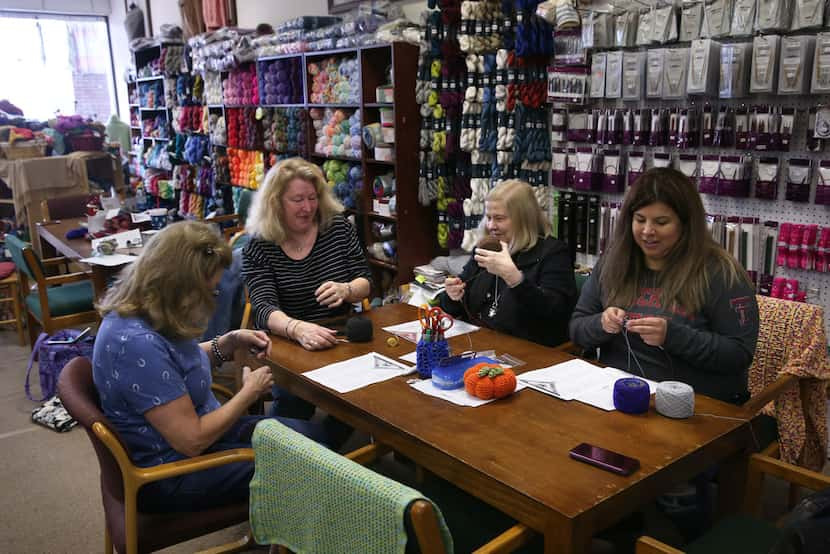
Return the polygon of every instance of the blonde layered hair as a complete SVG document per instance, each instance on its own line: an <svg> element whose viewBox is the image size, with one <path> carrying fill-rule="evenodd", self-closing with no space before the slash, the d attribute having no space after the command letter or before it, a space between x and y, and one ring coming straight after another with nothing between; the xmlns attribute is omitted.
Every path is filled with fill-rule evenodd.
<svg viewBox="0 0 830 554"><path fill-rule="evenodd" d="M321 233L327 229L335 216L343 211L343 207L333 196L320 167L303 159L294 157L282 161L268 171L263 184L254 198L245 230L252 235L281 245L286 238L286 231L281 220L284 214L282 200L288 186L294 179L300 179L313 185L317 193L318 205L315 217Z"/></svg>
<svg viewBox="0 0 830 554"><path fill-rule="evenodd" d="M166 337L173 340L197 338L202 335L215 308L215 298L210 283L219 271L229 267L232 259L230 248L208 224L195 222L178 222L167 227L150 240L139 257L122 272L120 279L105 296L97 307L102 317L113 311L122 317L140 317L146 320L151 327Z"/></svg>
<svg viewBox="0 0 830 554"><path fill-rule="evenodd" d="M538 202L531 186L523 181L514 179L505 181L493 188L486 197L486 201L501 203L511 220L512 240L508 250L513 254L534 248L540 237L546 237L550 235L550 225ZM486 226L486 217L482 221Z"/></svg>
<svg viewBox="0 0 830 554"><path fill-rule="evenodd" d="M648 270L642 249L637 245L632 228L634 213L644 207L660 202L672 209L678 217L681 228L680 238L666 257L664 268L658 273L656 286L662 288L662 303L664 307L680 307L691 313L698 313L705 303L711 280L718 271L730 286L739 280L751 285L748 275L735 258L716 242L708 231L705 212L700 196L693 182L682 173L671 168L652 168L645 172L626 192L612 241L604 257L600 278L601 287L605 294L605 306L629 307L637 300L642 279Z"/></svg>

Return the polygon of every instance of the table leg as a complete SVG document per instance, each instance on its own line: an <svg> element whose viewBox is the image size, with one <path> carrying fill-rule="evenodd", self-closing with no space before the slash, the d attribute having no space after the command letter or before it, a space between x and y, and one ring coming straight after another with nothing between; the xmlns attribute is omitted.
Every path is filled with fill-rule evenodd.
<svg viewBox="0 0 830 554"><path fill-rule="evenodd" d="M742 450L726 458L721 464L718 471L718 505L717 514L718 518L737 512L741 507L744 498L748 467L749 452Z"/></svg>
<svg viewBox="0 0 830 554"><path fill-rule="evenodd" d="M557 524L549 526L544 535L544 550L545 554L590 554L592 534L579 531L571 520L566 522L558 522Z"/></svg>
<svg viewBox="0 0 830 554"><path fill-rule="evenodd" d="M107 280L109 273L106 268L96 265L92 265L92 281L94 292L94 297L96 301L100 300L106 292L107 284Z"/></svg>

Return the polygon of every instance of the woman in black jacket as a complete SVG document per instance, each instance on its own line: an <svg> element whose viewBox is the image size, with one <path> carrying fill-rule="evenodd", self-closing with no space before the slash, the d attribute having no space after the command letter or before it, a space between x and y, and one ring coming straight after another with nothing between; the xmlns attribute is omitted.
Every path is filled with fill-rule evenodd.
<svg viewBox="0 0 830 554"><path fill-rule="evenodd" d="M478 247L459 277L450 277L445 282L446 290L439 297L441 307L450 314L493 329L541 344L553 346L567 341L567 325L577 298L573 269L566 244L550 236L550 227L537 201L532 188L527 183L517 180L508 180L497 186L488 194L485 205L485 226L489 236L484 239L499 244L496 251Z"/></svg>

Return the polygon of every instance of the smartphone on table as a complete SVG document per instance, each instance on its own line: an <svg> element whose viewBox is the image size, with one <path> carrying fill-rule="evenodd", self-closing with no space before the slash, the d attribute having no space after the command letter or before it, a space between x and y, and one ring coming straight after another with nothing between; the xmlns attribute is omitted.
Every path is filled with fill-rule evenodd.
<svg viewBox="0 0 830 554"><path fill-rule="evenodd" d="M638 460L609 450L586 443L583 443L570 450L569 454L571 458L593 465L600 468L620 475L627 476L639 469L640 465Z"/></svg>

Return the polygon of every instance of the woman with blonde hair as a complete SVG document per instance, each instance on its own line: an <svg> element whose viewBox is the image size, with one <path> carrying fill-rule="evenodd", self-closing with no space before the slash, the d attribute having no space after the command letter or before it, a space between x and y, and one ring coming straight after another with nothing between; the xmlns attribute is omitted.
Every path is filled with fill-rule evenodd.
<svg viewBox="0 0 830 554"><path fill-rule="evenodd" d="M690 385L698 392L728 402L741 403L748 398L747 371L753 359L759 323L754 289L745 271L731 255L715 242L708 231L703 205L694 184L682 173L668 168L652 168L640 177L626 193L613 241L582 290L570 324L571 340L586 348L599 348L601 362L653 380L680 380Z"/></svg>
<svg viewBox="0 0 830 554"><path fill-rule="evenodd" d="M307 350L319 350L337 345L336 331L317 323L321 320L348 314L352 303L360 302L369 295L371 273L354 227L341 213L343 208L332 195L319 166L299 158L291 158L281 162L269 171L254 200L246 228L252 238L243 251L243 276L249 292L256 327L295 341ZM311 418L315 407L274 386L273 414L294 417Z"/></svg>
<svg viewBox="0 0 830 554"><path fill-rule="evenodd" d="M445 280L446 291L439 296L441 307L448 313L497 330L545 345L556 345L567 341L567 324L577 296L573 268L566 245L550 236L550 227L530 185L520 180L508 180L495 187L486 197L484 226L488 234L458 277L451 277ZM493 246L482 247L488 239Z"/></svg>
<svg viewBox="0 0 830 554"><path fill-rule="evenodd" d="M236 330L200 344L196 338L202 335L214 308L214 290L231 260L231 250L209 225L193 222L170 225L153 238L97 307L103 318L95 343L93 358L93 378L100 397L102 410L125 442L136 466L150 467L205 453L249 446L252 428L261 418L245 415L248 409L274 382L268 365L252 370L245 366L242 389L224 405L220 405L211 391L211 366L230 360L238 348L257 349L261 359L270 352L271 341L262 331ZM139 501L142 511L169 511L203 509L246 499L254 464L234 464L148 484L140 490ZM283 420L287 425L322 442L324 437L320 428L303 421Z"/></svg>

